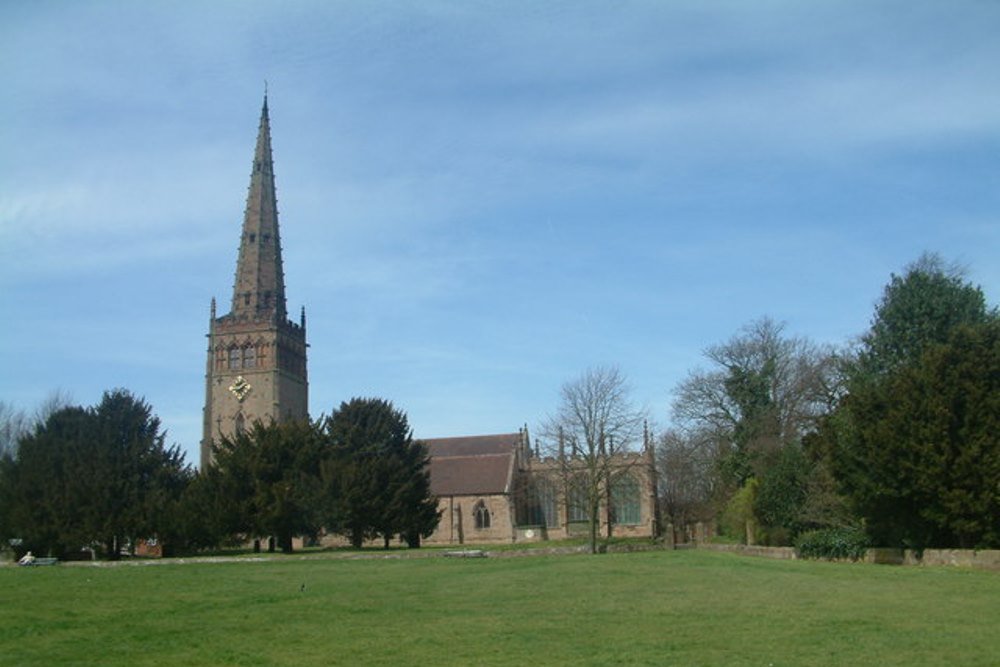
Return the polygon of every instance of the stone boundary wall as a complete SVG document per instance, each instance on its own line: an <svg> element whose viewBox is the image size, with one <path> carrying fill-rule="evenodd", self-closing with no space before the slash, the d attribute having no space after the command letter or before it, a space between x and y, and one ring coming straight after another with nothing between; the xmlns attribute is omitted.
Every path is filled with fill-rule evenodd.
<svg viewBox="0 0 1000 667"><path fill-rule="evenodd" d="M754 545L730 544L698 543L695 548L707 550L734 553L750 556L760 557L783 560L793 560L798 558L795 549L791 547L771 547Z"/></svg>
<svg viewBox="0 0 1000 667"><path fill-rule="evenodd" d="M372 549L359 552L295 554L291 555L265 554L238 557L216 556L126 560L118 561L67 561L59 564L63 566L90 567L141 566L195 563L226 563L304 560L378 560L435 558L447 556L448 550L433 549L395 549L388 551ZM868 549L863 563L938 567L948 566L1000 572L1000 550L958 550L926 549L920 558L915 550L883 549ZM646 544L630 543L609 545L600 550L604 553L621 553L698 549L782 560L798 560L795 548L736 544L688 543L672 545L668 542L664 544ZM501 550L474 549L489 558L510 558L542 556L582 555L590 553L587 545L575 545ZM0 567L17 567L11 562L0 558ZM846 560L837 562L852 563Z"/></svg>
<svg viewBox="0 0 1000 667"><path fill-rule="evenodd" d="M951 566L1000 571L1000 550L925 549L922 553L912 550L879 548L867 550L865 558L861 562L876 564L886 564L916 566ZM734 553L750 556L787 560L799 558L793 547L770 547L753 545L701 543L696 545L697 549Z"/></svg>
<svg viewBox="0 0 1000 667"><path fill-rule="evenodd" d="M912 550L892 549L869 549L866 558L866 562L906 565L913 566L949 566L966 567L974 569L1000 570L1000 550L927 549L922 552Z"/></svg>

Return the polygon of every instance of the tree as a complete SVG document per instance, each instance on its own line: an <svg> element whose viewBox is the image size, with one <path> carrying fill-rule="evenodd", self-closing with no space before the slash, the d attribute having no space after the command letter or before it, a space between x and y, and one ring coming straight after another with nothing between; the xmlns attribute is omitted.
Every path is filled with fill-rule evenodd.
<svg viewBox="0 0 1000 667"><path fill-rule="evenodd" d="M387 547L390 530L398 532L410 548L419 548L422 539L430 536L436 528L441 516L436 497L431 493L430 480L430 456L426 445L418 441L411 441L405 448L401 448L391 459L391 471L387 478L398 481L390 498L389 515L395 520L387 523L384 532Z"/></svg>
<svg viewBox="0 0 1000 667"><path fill-rule="evenodd" d="M44 422L50 415L59 410L70 405L70 400L64 392L57 390L49 395L38 407L32 415L26 411L4 401L0 401L0 457L6 455L13 456L20 440L27 435L39 424Z"/></svg>
<svg viewBox="0 0 1000 667"><path fill-rule="evenodd" d="M425 444L413 439L406 415L386 400L355 398L340 405L327 420L325 430L332 447L332 456L324 470L324 482L327 489L329 526L338 528L349 537L353 546L360 549L365 540L381 536L387 549L393 536L400 535L412 546L419 546L419 538L429 536L438 523L437 501L430 492L429 457Z"/></svg>
<svg viewBox="0 0 1000 667"><path fill-rule="evenodd" d="M27 413L23 410L16 409L13 405L0 400L0 457L14 454L19 440L30 431L31 422Z"/></svg>
<svg viewBox="0 0 1000 667"><path fill-rule="evenodd" d="M797 444L789 444L782 447L772 462L757 478L759 482L752 506L754 514L765 529L764 537L767 544L789 544L792 538L805 528L804 511L807 502L810 476L813 468L802 447Z"/></svg>
<svg viewBox="0 0 1000 667"><path fill-rule="evenodd" d="M659 438L656 455L657 475L659 487L658 495L664 516L676 527L683 528L708 519L713 515L712 500L714 495L716 446L708 433L683 433L674 429L666 432Z"/></svg>
<svg viewBox="0 0 1000 667"><path fill-rule="evenodd" d="M161 512L168 499L178 498L183 488L187 472L180 446L167 447L158 417L153 414L151 406L125 390L117 389L104 394L101 401L92 412L93 428L93 444L91 501L85 505L89 509L88 522L100 537L110 558L117 558L124 543L134 544L137 538L154 536L158 530L157 519L163 519Z"/></svg>
<svg viewBox="0 0 1000 667"><path fill-rule="evenodd" d="M704 355L715 365L712 370L693 373L678 387L672 409L675 423L684 431L700 431L711 435L721 448L719 455L726 483L739 485L768 463L768 459L779 451L784 444L798 441L815 427L816 421L828 408L835 392L832 354L801 338L788 338L783 335L783 326L767 317L748 324L726 343L708 348Z"/></svg>
<svg viewBox="0 0 1000 667"><path fill-rule="evenodd" d="M794 515L805 499L803 477L811 464L801 452L803 438L817 428L817 424L840 394L834 353L804 339L784 336L783 325L765 317L749 324L727 342L707 348L705 355L714 365L710 370L694 372L677 387L672 408L676 441L696 443L703 452L713 447L714 467L699 471L714 478L700 485L713 490L717 510L723 510L734 494L754 478L759 485L752 508L764 514L756 519L765 529L780 527L784 533L795 533L798 522Z"/></svg>
<svg viewBox="0 0 1000 667"><path fill-rule="evenodd" d="M834 475L864 519L872 541L889 546L953 546L993 540L995 533L978 525L997 516L991 506L996 477L984 480L976 471L989 471L996 446L996 430L989 432L989 419L997 410L982 393L991 389L990 377L981 374L995 363L989 340L998 320L996 309L988 310L982 290L966 282L960 271L948 267L937 255L924 255L901 276L893 275L877 305L870 330L863 337L855 362L847 365L847 395L822 427L819 440L828 453ZM978 470L967 469L970 454L984 459ZM957 470L964 471L960 480L954 476Z"/></svg>
<svg viewBox="0 0 1000 667"><path fill-rule="evenodd" d="M862 349L852 378L855 382L866 376L887 374L900 366L917 360L928 346L946 341L954 327L963 324L982 324L997 315L987 309L985 296L980 288L966 282L962 270L955 266L948 266L939 255L926 253L908 267L903 276L892 274L875 311L870 330L862 337Z"/></svg>
<svg viewBox="0 0 1000 667"><path fill-rule="evenodd" d="M15 456L6 458L3 467L3 502L6 512L5 539L19 539L21 550L30 550L42 554L49 553L59 557L69 551L76 550L94 541L95 536L83 518L90 496L86 491L92 480L89 474L86 450L90 440L90 416L84 408L74 407L57 411L21 440Z"/></svg>
<svg viewBox="0 0 1000 667"><path fill-rule="evenodd" d="M16 454L3 465L5 503L9 503L7 531L24 541L26 548L58 555L94 544L103 546L107 557L117 560L123 546L140 538L156 535L166 519L166 506L180 495L189 474L178 446L166 447L158 419L148 404L121 389L104 393L101 403L92 408L71 407L58 409L21 440Z"/></svg>
<svg viewBox="0 0 1000 667"><path fill-rule="evenodd" d="M170 516L169 527L169 536L178 549L191 550L217 548L225 544L236 545L244 544L247 532L241 518L238 495L227 491L222 473L213 465L192 476Z"/></svg>
<svg viewBox="0 0 1000 667"><path fill-rule="evenodd" d="M12 466L19 441L30 432L30 421L27 413L4 401L0 401L0 541L0 552L6 548L9 533L11 502L8 495L12 472L8 469Z"/></svg>
<svg viewBox="0 0 1000 667"><path fill-rule="evenodd" d="M562 467L563 484L572 503L583 503L587 519L590 552L596 554L602 506L611 507L612 491L618 478L628 474L628 467L621 464L620 455L631 450L632 445L642 436L646 413L632 405L626 377L615 367L600 366L588 369L578 378L563 384L560 393L561 399L557 412L548 418L542 430L549 440L557 443L557 457ZM609 538L613 521L608 521Z"/></svg>
<svg viewBox="0 0 1000 667"><path fill-rule="evenodd" d="M838 450L839 472L873 538L883 544L926 547L1000 547L1000 394L1000 321L983 324L957 326L946 343L925 346L919 360L894 372L882 382L862 384L843 404L853 423L852 438Z"/></svg>
<svg viewBox="0 0 1000 667"><path fill-rule="evenodd" d="M223 436L214 449L214 456L218 489L226 500L221 523L229 528L257 538L274 536L282 552L290 553L293 549L293 536L305 534L317 534L322 526L320 470L330 452L329 443L319 423L303 420L272 421L265 423L257 420L247 429L230 436Z"/></svg>

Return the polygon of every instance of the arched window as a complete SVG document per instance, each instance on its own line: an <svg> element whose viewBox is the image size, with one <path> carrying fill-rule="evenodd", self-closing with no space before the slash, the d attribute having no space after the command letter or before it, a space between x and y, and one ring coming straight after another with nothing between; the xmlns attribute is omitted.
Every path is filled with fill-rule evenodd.
<svg viewBox="0 0 1000 667"><path fill-rule="evenodd" d="M483 500L479 500L473 508L473 513L475 524L475 528L478 530L486 529L490 528L491 522L490 513Z"/></svg>
<svg viewBox="0 0 1000 667"><path fill-rule="evenodd" d="M240 435L244 433L245 427L245 419L243 414L240 412L236 414L234 427L236 435Z"/></svg>
<svg viewBox="0 0 1000 667"><path fill-rule="evenodd" d="M636 479L632 474L627 474L614 481L612 485L611 502L612 521L616 524L623 525L634 525L639 524L641 520L640 497L640 488Z"/></svg>

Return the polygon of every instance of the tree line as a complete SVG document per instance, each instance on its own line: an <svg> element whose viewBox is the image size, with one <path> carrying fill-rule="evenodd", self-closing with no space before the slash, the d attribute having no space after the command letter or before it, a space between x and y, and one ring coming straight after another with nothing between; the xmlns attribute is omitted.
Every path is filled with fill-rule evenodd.
<svg viewBox="0 0 1000 667"><path fill-rule="evenodd" d="M732 539L769 544L793 544L822 552L826 543L850 550L867 546L1000 548L1000 315L980 289L936 255L925 255L886 284L867 331L855 342L827 347L785 333L783 325L767 317L750 323L725 342L706 348L708 367L693 371L675 388L670 425L657 439L656 456L661 518L679 528L710 521ZM292 536L318 537L324 530L344 534L356 546L380 537L386 547L396 537L415 547L435 529L439 516L430 492L427 447L414 439L405 414L383 399L353 399L317 421L258 423L214 446L214 465L196 475L175 445L170 448L149 405L124 390L113 390L92 408L69 406L56 397L33 419L0 403L0 540L58 556L88 546L113 557L140 538L157 536L168 549L202 549L272 537L282 550L292 549ZM596 551L599 510L614 482L616 455L631 450L646 419L645 411L633 408L624 376L614 367L599 367L562 386L560 408L541 425L552 455L573 457L572 477L585 479L591 549Z"/></svg>
<svg viewBox="0 0 1000 667"><path fill-rule="evenodd" d="M33 420L3 407L11 433L0 453L0 539L17 551L66 557L88 549L115 560L142 540L156 538L166 554L269 540L285 552L292 550L294 536L317 537L325 531L343 534L358 548L366 541L381 537L386 548L396 536L414 548L438 523L437 502L430 493L427 447L413 438L406 415L384 399L351 399L328 416L315 421L255 422L247 430L214 444L214 463L198 475L186 462L178 446L167 446L159 420L145 401L120 388L106 393L94 407L54 405Z"/></svg>
<svg viewBox="0 0 1000 667"><path fill-rule="evenodd" d="M661 500L665 516L678 527L716 519L721 531L739 540L771 544L853 540L866 544L919 549L929 547L1000 548L1000 336L1000 316L979 287L966 282L961 271L934 255L925 255L899 275L892 276L876 306L869 329L854 343L828 348L785 333L782 325L766 317L751 323L727 341L704 351L710 368L692 372L675 390L671 425L657 445Z"/></svg>

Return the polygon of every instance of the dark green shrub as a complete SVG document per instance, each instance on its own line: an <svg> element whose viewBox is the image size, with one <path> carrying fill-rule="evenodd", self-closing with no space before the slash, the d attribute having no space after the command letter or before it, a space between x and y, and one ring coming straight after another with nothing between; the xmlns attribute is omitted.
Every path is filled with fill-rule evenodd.
<svg viewBox="0 0 1000 667"><path fill-rule="evenodd" d="M824 559L843 559L858 560L864 557L869 544L868 536L860 528L832 528L809 531L802 534L794 541L799 557L803 558Z"/></svg>
<svg viewBox="0 0 1000 667"><path fill-rule="evenodd" d="M771 546L786 547L792 545L793 541L791 532L786 528L782 526L767 525L759 527L757 534L758 543L765 546Z"/></svg>

